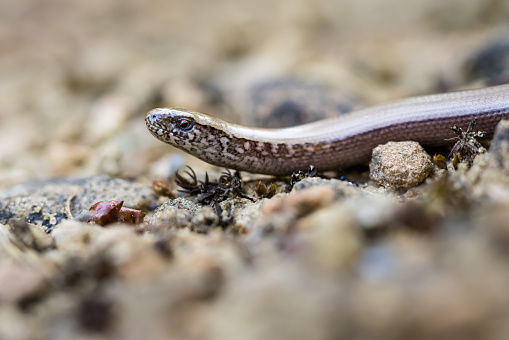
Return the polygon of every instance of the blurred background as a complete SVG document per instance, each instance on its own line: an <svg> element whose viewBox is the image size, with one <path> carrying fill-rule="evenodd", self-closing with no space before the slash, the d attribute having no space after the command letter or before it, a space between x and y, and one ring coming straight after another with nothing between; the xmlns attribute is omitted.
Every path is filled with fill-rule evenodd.
<svg viewBox="0 0 509 340"><path fill-rule="evenodd" d="M48 234L34 224L16 223L0 227L0 339L319 339L508 339L509 188L507 170L497 162L506 158L506 139L500 137L495 166L480 167L466 174L461 169L413 191L395 194L373 186L361 189L344 180L322 187L323 179L311 179L317 186L249 204L235 199L232 213L223 205L230 227L220 230L225 215L185 199L167 200L143 225L105 228L67 220ZM0 0L0 190L30 179L104 175L137 180L132 182L118 180L42 181L44 189L0 199L0 217L7 221L16 214L52 226L71 214L71 205L87 207L112 192L114 199L148 201L155 195L146 185L152 178L168 178L180 165L191 165L200 177L211 167L153 138L144 125L145 112L155 107L174 106L204 112L233 122L262 127L286 126L337 115L357 108L405 97L509 82L509 0L142 0Z"/></svg>
<svg viewBox="0 0 509 340"><path fill-rule="evenodd" d="M175 150L154 139L145 128L144 115L150 109L161 106L176 106L204 112L232 121L251 125L274 126L269 118L260 119L267 105L277 106L281 101L270 96L291 94L304 102L317 99L318 112L327 103L341 111L407 96L482 86L506 81L504 71L509 62L509 41L507 37L509 18L509 1L503 0L334 0L235 0L156 0L144 1L91 0L82 2L62 0L0 0L0 189L31 178L63 176L108 175L130 178L163 176L184 163L197 164L197 160L171 155ZM289 124L301 122L289 119Z"/></svg>

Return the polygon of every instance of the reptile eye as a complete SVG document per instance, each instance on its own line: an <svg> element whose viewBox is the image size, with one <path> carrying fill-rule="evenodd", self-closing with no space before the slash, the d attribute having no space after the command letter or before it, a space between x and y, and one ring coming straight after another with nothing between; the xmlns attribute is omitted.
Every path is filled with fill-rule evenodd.
<svg viewBox="0 0 509 340"><path fill-rule="evenodd" d="M178 120L176 124L179 129L185 132L190 131L194 126L193 122L191 120L184 118L182 118Z"/></svg>

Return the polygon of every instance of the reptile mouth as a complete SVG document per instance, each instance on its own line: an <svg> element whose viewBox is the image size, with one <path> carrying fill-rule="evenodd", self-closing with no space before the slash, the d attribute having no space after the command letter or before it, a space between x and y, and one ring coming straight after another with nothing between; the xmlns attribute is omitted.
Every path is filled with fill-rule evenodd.
<svg viewBox="0 0 509 340"><path fill-rule="evenodd" d="M168 135L168 132L161 128L157 126L152 124L147 121L146 124L147 127L150 133L155 137L159 139L164 136Z"/></svg>

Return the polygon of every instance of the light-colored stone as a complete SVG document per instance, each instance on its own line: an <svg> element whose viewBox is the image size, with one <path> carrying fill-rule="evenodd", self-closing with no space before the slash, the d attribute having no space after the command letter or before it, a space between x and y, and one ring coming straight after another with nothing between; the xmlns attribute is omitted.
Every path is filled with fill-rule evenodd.
<svg viewBox="0 0 509 340"><path fill-rule="evenodd" d="M370 178L379 185L383 186L388 189L406 188L415 186L419 184L430 174L433 169L433 165L429 156L421 146L416 142L408 141L406 142L389 142L383 145L377 146L373 151L370 166Z"/></svg>

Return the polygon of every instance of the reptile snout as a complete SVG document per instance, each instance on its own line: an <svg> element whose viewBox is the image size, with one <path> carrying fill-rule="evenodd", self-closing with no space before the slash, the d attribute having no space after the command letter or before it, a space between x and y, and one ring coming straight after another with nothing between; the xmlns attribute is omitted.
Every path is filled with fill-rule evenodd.
<svg viewBox="0 0 509 340"><path fill-rule="evenodd" d="M152 126L160 125L163 119L167 117L167 113L161 112L164 110L158 109L154 109L147 113L145 120L147 125Z"/></svg>

